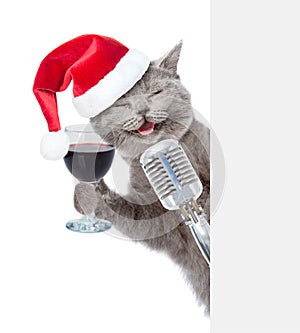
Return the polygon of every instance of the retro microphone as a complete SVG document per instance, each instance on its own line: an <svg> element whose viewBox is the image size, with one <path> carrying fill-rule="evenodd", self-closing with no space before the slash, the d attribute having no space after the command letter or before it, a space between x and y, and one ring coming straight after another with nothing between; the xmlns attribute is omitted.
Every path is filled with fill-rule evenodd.
<svg viewBox="0 0 300 333"><path fill-rule="evenodd" d="M188 158L178 141L171 139L166 139L150 147L141 155L140 162L143 169L150 183L162 204L167 210L180 210L182 218L189 227L200 250L207 263L210 264L210 227L208 223L204 212L201 206L196 203L196 199L201 195L203 188L202 184L199 179Z"/></svg>

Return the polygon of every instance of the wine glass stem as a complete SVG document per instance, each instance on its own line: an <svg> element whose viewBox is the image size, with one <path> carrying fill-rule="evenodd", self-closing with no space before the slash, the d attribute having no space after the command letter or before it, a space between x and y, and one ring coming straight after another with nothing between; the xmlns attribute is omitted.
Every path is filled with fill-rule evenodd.
<svg viewBox="0 0 300 333"><path fill-rule="evenodd" d="M96 217L97 219L95 212L93 212L84 216L86 217L86 218L91 221L95 219Z"/></svg>
<svg viewBox="0 0 300 333"><path fill-rule="evenodd" d="M87 214L86 213L86 217L90 220L92 220L98 217L96 215L94 210L93 212L91 212L93 213ZM89 183L93 186L94 186L94 189L96 189L97 184L98 186L98 181L94 181Z"/></svg>

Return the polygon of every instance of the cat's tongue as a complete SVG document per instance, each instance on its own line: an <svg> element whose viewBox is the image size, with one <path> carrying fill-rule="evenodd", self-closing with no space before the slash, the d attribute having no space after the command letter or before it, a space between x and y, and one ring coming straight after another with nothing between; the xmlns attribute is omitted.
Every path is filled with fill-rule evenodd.
<svg viewBox="0 0 300 333"><path fill-rule="evenodd" d="M145 122L139 129L138 127L138 132L142 135L148 135L153 132L154 128L154 124L155 125L153 122Z"/></svg>

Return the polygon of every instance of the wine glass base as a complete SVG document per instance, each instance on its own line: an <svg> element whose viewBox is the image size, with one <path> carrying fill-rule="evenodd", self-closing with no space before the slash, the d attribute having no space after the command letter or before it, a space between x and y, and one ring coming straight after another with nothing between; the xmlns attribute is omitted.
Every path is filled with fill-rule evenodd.
<svg viewBox="0 0 300 333"><path fill-rule="evenodd" d="M82 233L96 233L103 232L111 228L112 225L110 221L100 219L94 216L92 217L87 216L83 216L82 218L69 221L66 225L67 228L72 231Z"/></svg>

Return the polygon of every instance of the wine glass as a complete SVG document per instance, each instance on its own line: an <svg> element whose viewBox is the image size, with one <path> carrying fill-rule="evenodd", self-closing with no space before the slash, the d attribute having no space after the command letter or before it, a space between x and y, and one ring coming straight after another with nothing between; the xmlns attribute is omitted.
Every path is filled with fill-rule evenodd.
<svg viewBox="0 0 300 333"><path fill-rule="evenodd" d="M86 182L95 186L96 186L100 179L103 178L110 168L112 163L115 151L114 147L106 143L93 129L90 124L79 124L66 127L64 132L68 135L70 143L68 153L64 156L64 161L68 169L77 180L81 182ZM84 215L79 219L70 220L65 226L70 230L83 233L93 233L102 232L108 230L112 225L109 221L100 219L93 212L92 214Z"/></svg>

